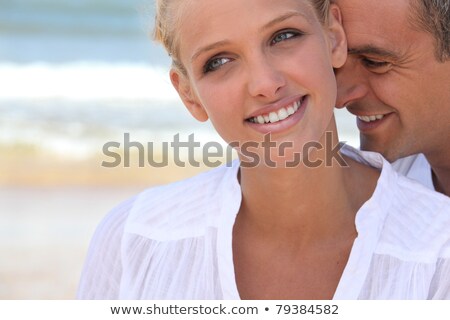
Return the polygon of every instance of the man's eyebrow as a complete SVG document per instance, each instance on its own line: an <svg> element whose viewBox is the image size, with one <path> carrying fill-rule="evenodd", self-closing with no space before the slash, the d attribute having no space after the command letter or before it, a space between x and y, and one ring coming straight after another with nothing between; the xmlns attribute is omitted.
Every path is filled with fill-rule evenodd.
<svg viewBox="0 0 450 320"><path fill-rule="evenodd" d="M400 55L392 51L390 51L374 46L370 45L366 45L368 46L364 46L355 48L348 47L348 54L355 55L374 55L383 58L385 58L393 60L400 60Z"/></svg>
<svg viewBox="0 0 450 320"><path fill-rule="evenodd" d="M279 16L265 24L261 29L261 30L265 30L270 28L277 24L282 22L290 18L298 16L302 17L310 22L310 18L306 15L301 12L297 11L290 11L286 13ZM201 48L195 52L195 54L191 57L191 61L193 61L200 55L204 53L215 49L219 47L224 46L230 42L226 40L222 40L211 44Z"/></svg>

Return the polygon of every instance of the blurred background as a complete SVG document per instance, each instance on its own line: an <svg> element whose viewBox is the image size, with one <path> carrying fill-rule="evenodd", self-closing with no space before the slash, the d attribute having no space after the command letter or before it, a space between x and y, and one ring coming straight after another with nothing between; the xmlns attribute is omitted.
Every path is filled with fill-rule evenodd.
<svg viewBox="0 0 450 320"><path fill-rule="evenodd" d="M191 176L207 168L179 167L170 162L168 166L157 168L151 166L139 167L136 154L132 155L131 167L104 168L101 161L112 161L102 153L103 144L114 141L124 144L124 134L129 132L130 140L143 143L154 142L153 158L161 159L159 144L172 141L177 133L182 141L187 141L189 134L195 133L195 140L204 143L210 141L223 142L209 124L197 123L182 106L168 79L169 60L162 48L152 42L150 37L153 20L153 0L0 0L0 299L73 299L90 238L101 218L118 203L145 188ZM341 140L355 146L359 145L354 118L344 111L336 111Z"/></svg>

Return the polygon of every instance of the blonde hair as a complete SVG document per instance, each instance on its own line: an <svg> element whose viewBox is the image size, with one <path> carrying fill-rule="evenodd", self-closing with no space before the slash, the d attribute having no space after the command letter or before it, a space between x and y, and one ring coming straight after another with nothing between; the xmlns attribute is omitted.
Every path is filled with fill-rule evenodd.
<svg viewBox="0 0 450 320"><path fill-rule="evenodd" d="M328 21L330 4L330 0L309 0L316 12L320 21L324 24Z"/></svg>
<svg viewBox="0 0 450 320"><path fill-rule="evenodd" d="M182 7L181 9L180 6L186 6L191 0L155 0L156 7L155 14L155 22L153 34L153 39L162 44L172 59L172 66L185 74L185 70L179 59L179 49L177 32L181 18ZM308 0L315 10L318 17L323 24L328 20L328 15L330 3L330 0Z"/></svg>
<svg viewBox="0 0 450 320"><path fill-rule="evenodd" d="M179 7L186 4L190 0L155 0L156 7L155 14L155 23L153 33L153 39L162 44L172 59L172 66L184 72L185 71L179 59L179 53L177 32L175 31L179 30L180 16L182 11Z"/></svg>

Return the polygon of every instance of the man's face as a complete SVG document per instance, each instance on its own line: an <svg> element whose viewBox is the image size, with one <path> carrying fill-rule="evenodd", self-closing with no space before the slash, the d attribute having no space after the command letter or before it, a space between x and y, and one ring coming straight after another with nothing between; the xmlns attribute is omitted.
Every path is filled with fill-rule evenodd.
<svg viewBox="0 0 450 320"><path fill-rule="evenodd" d="M338 92L337 107L346 106L350 112L356 115L361 139L361 149L380 152L390 161L416 153L424 153L428 156L433 156L441 150L446 150L450 142L450 61L440 63L435 56L435 44L433 36L410 23L415 16L408 0L336 0L342 11L343 23L348 39L349 54L347 62L341 69L337 70Z"/></svg>

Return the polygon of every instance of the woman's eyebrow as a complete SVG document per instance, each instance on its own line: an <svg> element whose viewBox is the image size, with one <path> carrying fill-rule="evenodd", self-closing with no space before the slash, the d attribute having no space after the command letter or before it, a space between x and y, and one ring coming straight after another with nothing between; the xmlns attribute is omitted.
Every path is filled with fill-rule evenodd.
<svg viewBox="0 0 450 320"><path fill-rule="evenodd" d="M293 17L297 17L299 16L309 21L310 21L310 17L301 12L297 11L290 11L288 12L283 14L275 18L264 25L261 29L263 31L272 27L277 24L282 22Z"/></svg>
<svg viewBox="0 0 450 320"><path fill-rule="evenodd" d="M267 29L269 29L275 25L293 17L301 17L309 21L309 17L301 12L297 11L289 11L271 20L267 23L261 27L261 31L263 31ZM195 52L191 58L191 62L192 62L196 59L202 54L209 51L213 50L219 47L224 46L230 43L230 41L226 40L222 40L205 46L200 48Z"/></svg>
<svg viewBox="0 0 450 320"><path fill-rule="evenodd" d="M222 40L208 45L200 48L195 53L191 58L191 62L192 62L200 55L204 53L215 49L219 47L224 46L230 43L230 41L226 40Z"/></svg>

